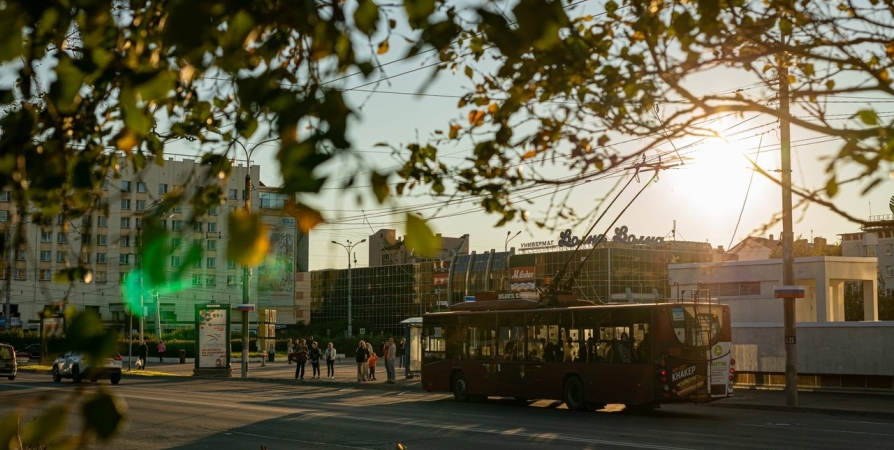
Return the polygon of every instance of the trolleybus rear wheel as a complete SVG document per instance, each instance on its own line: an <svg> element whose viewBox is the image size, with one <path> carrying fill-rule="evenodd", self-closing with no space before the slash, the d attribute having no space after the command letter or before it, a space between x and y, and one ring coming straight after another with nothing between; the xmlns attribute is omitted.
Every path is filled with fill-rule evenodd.
<svg viewBox="0 0 894 450"><path fill-rule="evenodd" d="M565 382L563 399L568 409L576 411L583 411L587 409L587 403L585 399L585 392L582 380L576 376L571 376Z"/></svg>
<svg viewBox="0 0 894 450"><path fill-rule="evenodd" d="M451 383L453 393L456 401L464 402L468 402L469 398L467 381L462 373L458 373L453 376Z"/></svg>

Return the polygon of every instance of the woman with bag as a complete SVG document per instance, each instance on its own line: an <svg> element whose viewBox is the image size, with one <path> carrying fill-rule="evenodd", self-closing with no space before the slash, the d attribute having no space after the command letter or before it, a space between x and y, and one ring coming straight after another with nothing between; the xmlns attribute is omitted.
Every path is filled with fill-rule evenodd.
<svg viewBox="0 0 894 450"><path fill-rule="evenodd" d="M355 360L357 364L357 382L367 381L367 365L367 359L369 355L365 342L361 340L358 345L358 347L355 351Z"/></svg>
<svg viewBox="0 0 894 450"><path fill-rule="evenodd" d="M326 350L324 354L324 358L327 364L327 379L334 379L334 363L337 357L337 354L332 342L329 342Z"/></svg>

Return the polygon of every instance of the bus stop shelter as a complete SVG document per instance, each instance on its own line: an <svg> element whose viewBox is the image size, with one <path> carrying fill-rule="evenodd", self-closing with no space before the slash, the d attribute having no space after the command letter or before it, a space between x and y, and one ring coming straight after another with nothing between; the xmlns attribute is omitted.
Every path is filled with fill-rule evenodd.
<svg viewBox="0 0 894 450"><path fill-rule="evenodd" d="M399 322L404 328L404 337L406 340L406 345L403 364L406 378L412 378L419 375L421 371L422 355L422 317L414 317Z"/></svg>

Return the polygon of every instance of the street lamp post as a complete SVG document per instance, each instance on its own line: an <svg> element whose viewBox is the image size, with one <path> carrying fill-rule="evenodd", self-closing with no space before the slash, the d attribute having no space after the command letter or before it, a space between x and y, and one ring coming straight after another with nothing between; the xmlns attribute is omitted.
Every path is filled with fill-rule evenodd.
<svg viewBox="0 0 894 450"><path fill-rule="evenodd" d="M333 240L332 243L341 246L346 250L348 257L348 273L347 314L348 322L347 327L348 337L352 336L352 311L351 292L352 288L351 267L351 252L355 246L365 242L365 238L360 241L353 244L350 240L346 240L347 244L343 244Z"/></svg>
<svg viewBox="0 0 894 450"><path fill-rule="evenodd" d="M505 238L504 247L504 252L508 250L508 242L509 242L516 237L522 232L520 231L519 231L514 235L510 237L511 231L507 231L506 240Z"/></svg>

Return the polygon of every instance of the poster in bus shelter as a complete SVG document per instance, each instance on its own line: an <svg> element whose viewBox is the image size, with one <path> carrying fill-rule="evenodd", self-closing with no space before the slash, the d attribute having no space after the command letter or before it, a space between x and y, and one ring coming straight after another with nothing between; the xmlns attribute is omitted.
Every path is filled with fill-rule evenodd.
<svg viewBox="0 0 894 450"><path fill-rule="evenodd" d="M228 371L230 362L230 348L229 344L230 324L230 306L223 304L206 304L204 305L196 305L196 351L195 366L197 370L215 370Z"/></svg>

